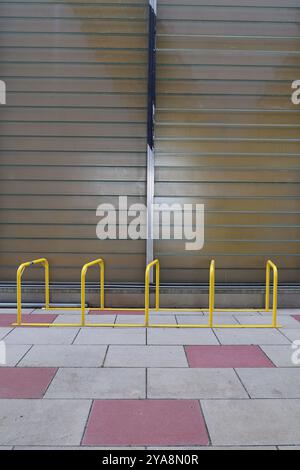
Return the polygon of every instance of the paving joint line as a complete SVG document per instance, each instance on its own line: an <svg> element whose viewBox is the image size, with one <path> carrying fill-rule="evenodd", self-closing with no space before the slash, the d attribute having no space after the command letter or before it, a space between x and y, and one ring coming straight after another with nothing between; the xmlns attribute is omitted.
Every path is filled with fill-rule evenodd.
<svg viewBox="0 0 300 470"><path fill-rule="evenodd" d="M89 411L87 415L87 417L82 434L80 441L79 447L83 445L83 441L87 428L89 420L91 415L94 402L94 399L90 399L91 401Z"/></svg>
<svg viewBox="0 0 300 470"><path fill-rule="evenodd" d="M105 354L103 359L102 364L99 368L103 368L105 367L105 363L107 356L110 345L107 345L106 348Z"/></svg>
<svg viewBox="0 0 300 470"><path fill-rule="evenodd" d="M148 399L148 369L146 366L145 371L145 399Z"/></svg>
<svg viewBox="0 0 300 470"><path fill-rule="evenodd" d="M188 357L187 353L186 348L188 345L184 345L182 346L183 348L187 363L187 368L191 368L188 358Z"/></svg>
<svg viewBox="0 0 300 470"><path fill-rule="evenodd" d="M75 342L78 336L82 329L80 328L78 328L78 330L73 339L71 343L69 344L71 345L75 345Z"/></svg>
<svg viewBox="0 0 300 470"><path fill-rule="evenodd" d="M283 337L289 341L290 341L290 345L291 344L294 342L290 340L284 333L282 329L277 329L277 330ZM288 327L287 329L289 329Z"/></svg>
<svg viewBox="0 0 300 470"><path fill-rule="evenodd" d="M208 438L209 443L208 446L204 446L204 447L208 447L212 446L212 441L209 430L208 426L204 412L203 408L202 407L201 399L199 400L197 400L199 406L200 412L201 415L204 423Z"/></svg>
<svg viewBox="0 0 300 470"><path fill-rule="evenodd" d="M210 332L211 330L212 332L217 340L217 341L220 346L222 345L220 340L219 339L215 330L215 328L210 328Z"/></svg>
<svg viewBox="0 0 300 470"><path fill-rule="evenodd" d="M246 387L238 373L236 369L237 368L233 368L233 370L235 373L240 383L248 396L249 399L252 400L252 398L249 393Z"/></svg>
<svg viewBox="0 0 300 470"><path fill-rule="evenodd" d="M45 390L43 394L42 398L43 400L49 388L57 374L60 368L58 367L57 367L55 372L51 380Z"/></svg>
<svg viewBox="0 0 300 470"><path fill-rule="evenodd" d="M15 330L15 327L13 327L9 332L4 335L5 336L1 338L1 341L5 340L8 336L9 335Z"/></svg>
<svg viewBox="0 0 300 470"><path fill-rule="evenodd" d="M257 345L260 350L265 357L271 362L275 369L276 368L281 368L277 366L276 365L267 354L262 348L260 345ZM283 344L282 346L284 346Z"/></svg>
<svg viewBox="0 0 300 470"><path fill-rule="evenodd" d="M29 348L17 362L14 367L18 367L20 363L25 357L32 349L34 345L32 343Z"/></svg>

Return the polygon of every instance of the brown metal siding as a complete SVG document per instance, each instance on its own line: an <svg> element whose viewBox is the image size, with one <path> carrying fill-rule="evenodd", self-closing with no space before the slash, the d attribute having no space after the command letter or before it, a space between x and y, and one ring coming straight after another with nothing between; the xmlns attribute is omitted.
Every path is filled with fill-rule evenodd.
<svg viewBox="0 0 300 470"><path fill-rule="evenodd" d="M6 80L8 92L7 106L0 108L0 175L0 281L14 280L16 267L20 262L43 255L48 257L52 265L51 278L55 281L79 281L81 266L87 261L103 255L107 263L107 280L119 282L142 281L144 275L145 241L99 241L96 237L96 208L101 203L116 203L119 195L129 195L129 202L145 202L146 184L147 29L147 0L122 0L59 1L55 2L50 0L5 2L0 0L0 78ZM40 270L32 270L26 279L38 279L41 275ZM90 280L99 279L96 270L88 275Z"/></svg>
<svg viewBox="0 0 300 470"><path fill-rule="evenodd" d="M159 0L158 5L158 85L156 135L156 202L205 203L205 246L201 252L186 252L183 243L176 241L159 241L155 243L155 253L162 260L162 281L207 281L209 260L216 258L219 282L262 282L264 277L264 263L269 256L279 265L281 282L299 282L300 254L300 111L291 102L291 82L300 78L300 0L216 0L209 2L202 0Z"/></svg>
<svg viewBox="0 0 300 470"><path fill-rule="evenodd" d="M52 279L58 281L78 281L80 267L87 260L103 254L108 264L107 279L111 281L142 281L144 273L145 241L97 241L95 234L97 205L102 202L116 203L118 195L129 195L129 202L145 202L146 182L146 164L147 0L70 0L0 1L0 77L6 80L8 87L8 105L0 108L0 281L14 280L16 266L22 261L41 255L49 256L52 266ZM207 270L210 258L215 257L219 268L217 280L229 282L257 282L263 280L263 263L270 256L280 265L282 282L299 282L300 198L299 184L300 156L299 132L300 112L291 102L291 81L300 78L300 0L158 0L158 83L156 137L156 202L205 203L206 241L204 250L199 253L185 251L183 243L176 241L155 242L155 251L162 261L162 281L207 281ZM40 271L32 271L31 279L40 278ZM90 279L97 280L97 273L91 272Z"/></svg>

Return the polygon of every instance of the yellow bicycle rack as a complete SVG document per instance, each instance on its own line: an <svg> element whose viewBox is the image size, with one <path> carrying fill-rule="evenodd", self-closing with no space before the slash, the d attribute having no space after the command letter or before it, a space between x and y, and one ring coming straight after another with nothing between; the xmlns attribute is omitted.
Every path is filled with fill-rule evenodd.
<svg viewBox="0 0 300 470"><path fill-rule="evenodd" d="M274 310L270 308L270 272L272 268L274 276L274 287L276 290L276 304L277 302L278 280L278 270L275 264L269 259L266 265L266 288L265 307L261 308L244 309L242 308L216 308L215 312L243 312L245 313L270 312Z"/></svg>
<svg viewBox="0 0 300 470"><path fill-rule="evenodd" d="M278 270L275 264L270 259L267 263L266 272L266 303L265 308L260 309L236 309L232 310L226 309L215 309L215 261L212 259L210 266L209 293L209 315L207 324L182 324L178 325L158 324L153 324L149 325L148 319L149 315L149 291L150 287L149 280L149 270L155 263L159 271L159 263L157 259L147 267L148 277L146 274L146 301L145 308L147 321L145 325L154 328L228 328L232 329L269 328L279 328L280 326L277 322L277 308L278 286ZM255 312L259 311L264 312L268 312L272 311L272 324L248 324L244 325L240 324L219 324L214 322L214 314L217 312L229 312L227 311L244 312ZM271 268L273 272L273 306L271 311L270 309L270 280ZM180 312L181 310L187 311L195 311L200 312L200 309L176 309L155 308L161 312L166 311ZM159 283L156 287L156 295L159 299Z"/></svg>
<svg viewBox="0 0 300 470"><path fill-rule="evenodd" d="M278 270L276 265L269 259L266 266L266 303L264 308L260 309L215 309L215 312L258 312L258 311L266 313L272 312L272 324L247 324L243 325L231 324L213 324L214 328L264 328L280 328L280 326L277 322L278 291ZM271 310L270 308L270 292L271 288L270 284L271 270L273 271L273 305Z"/></svg>
<svg viewBox="0 0 300 470"><path fill-rule="evenodd" d="M155 310L158 312L167 312L171 311L176 312L184 311L201 312L201 309L178 309L160 308L159 305L160 279L160 265L158 260L155 260L147 266L146 270L145 289L145 313L146 319L145 326L152 328L170 328L168 329L181 328L189 329L194 328L198 329L207 328L212 328L213 326L214 303L215 293L215 260L212 261L210 267L209 295L209 319L207 324L174 324L176 325L168 324L149 324L149 313L150 309L149 304L150 280L149 282L150 275L150 271L153 266L156 266L156 306Z"/></svg>
<svg viewBox="0 0 300 470"><path fill-rule="evenodd" d="M45 258L43 258L32 261L26 262L20 265L17 271L17 322L13 326L41 327L52 327L56 326L65 327L72 327L76 326L80 328L81 324L72 324L74 323L66 324L38 323L34 322L30 322L22 323L22 277L25 270L28 267L36 265L40 265L44 267L45 273L45 310L54 310L50 306L50 296L49 273L49 261ZM67 310L74 310L74 308L69 307L71 308Z"/></svg>
<svg viewBox="0 0 300 470"><path fill-rule="evenodd" d="M105 301L104 292L105 275L104 272L105 268L105 264L103 259L98 259L88 263L83 266L81 273L81 326L87 326L85 320L85 312L86 308L85 304L86 286L86 276L87 272L90 267L99 266L100 270L100 311L104 310Z"/></svg>
<svg viewBox="0 0 300 470"><path fill-rule="evenodd" d="M99 265L100 269L100 308L89 308L89 311L95 311L95 310L103 312L109 310L105 308L105 264L103 259L98 259L88 263L83 266L81 273L81 326L92 327L106 327L129 328L135 327L133 328L144 326L139 324L125 324L103 323L90 323L86 322L85 290L86 286L86 275L89 268L94 266ZM56 324L59 326L61 324ZM100 318L101 321L101 315Z"/></svg>
<svg viewBox="0 0 300 470"><path fill-rule="evenodd" d="M99 311L103 313L107 311L128 311L128 309L122 308L114 309L105 307L105 263L103 259L99 259L86 263L81 270L81 308L68 307L64 307L63 310L81 311L81 323L22 323L22 277L24 272L27 267L35 265L43 265L45 272L45 308L48 310L60 310L60 308L50 306L49 269L49 261L45 258L27 262L20 265L17 271L17 322L13 325L18 326L49 327L102 327L125 328L138 328L142 327L151 328L279 328L277 321L278 276L278 270L275 264L270 260L266 264L266 291L265 306L262 310L256 309L215 309L215 261L211 260L209 276L209 305L208 309L173 309L160 307L160 263L157 259L147 265L145 273L145 295L144 322L136 324L108 323L101 323L101 315L99 323L92 323L86 322L86 276L90 267L99 266L100 272L100 307L96 308L89 308L89 311ZM272 311L272 323L264 325L262 324L246 325L234 324L218 324L214 322L214 312L227 312L229 311L242 312L255 312L259 311L264 312L268 312ZM169 311L177 312L185 311L198 313L209 310L208 320L208 324L150 324L149 319L151 310L157 313ZM155 290L155 309L150 309L150 273L154 267L156 271ZM273 273L273 301L272 310L270 310L271 269ZM129 310L142 310L140 309L131 309Z"/></svg>

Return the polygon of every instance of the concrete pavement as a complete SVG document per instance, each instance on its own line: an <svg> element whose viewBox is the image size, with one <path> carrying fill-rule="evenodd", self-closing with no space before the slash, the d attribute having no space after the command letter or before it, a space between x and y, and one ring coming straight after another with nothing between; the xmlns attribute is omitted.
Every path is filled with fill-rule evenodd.
<svg viewBox="0 0 300 470"><path fill-rule="evenodd" d="M16 312L3 309L0 313L0 337L6 346L7 363L0 366L0 449L89 449L93 448L186 449L296 449L300 447L300 353L292 347L292 342L300 339L300 318L298 310L286 310L278 313L282 329L275 330L193 329L126 329L110 328L12 327L10 323ZM174 324L190 323L197 319L202 323L208 319L202 314L169 312L150 316L152 322ZM269 322L270 316L260 312L248 315L232 312L228 314L216 314L216 320L238 324ZM121 322L138 323L142 321L140 312L128 312L124 315L113 312L102 319L106 323L117 324ZM79 320L79 312L51 313L50 320L56 323ZM39 318L50 313L42 310L28 311L25 318ZM90 322L99 322L101 315L90 312Z"/></svg>

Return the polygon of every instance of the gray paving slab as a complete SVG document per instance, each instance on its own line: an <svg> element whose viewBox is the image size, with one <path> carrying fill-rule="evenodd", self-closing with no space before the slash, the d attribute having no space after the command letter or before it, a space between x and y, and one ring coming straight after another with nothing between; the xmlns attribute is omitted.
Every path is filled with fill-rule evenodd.
<svg viewBox="0 0 300 470"><path fill-rule="evenodd" d="M0 445L36 445L57 446L72 445L76 446L80 445L81 440L87 420L91 405L91 400L29 400L0 400Z"/></svg>
<svg viewBox="0 0 300 470"><path fill-rule="evenodd" d="M296 320L293 316L287 315L278 315L278 322L281 326L282 328L280 329L298 329L300 332L300 322Z"/></svg>
<svg viewBox="0 0 300 470"><path fill-rule="evenodd" d="M131 315L119 314L121 315L117 315L116 322L116 324L132 324L143 325L145 321L144 315Z"/></svg>
<svg viewBox="0 0 300 470"><path fill-rule="evenodd" d="M23 359L18 365L22 367L102 367L107 348L105 345L35 345Z"/></svg>
<svg viewBox="0 0 300 470"><path fill-rule="evenodd" d="M120 344L118 345L126 344L137 345L146 344L146 334L145 329L141 328L83 328L79 333L74 343L77 344Z"/></svg>
<svg viewBox="0 0 300 470"><path fill-rule="evenodd" d="M108 368L104 369L96 368L68 368L59 370L48 389L45 396L47 398L65 398L116 399L138 399L145 398L145 384L146 380L145 369L134 369Z"/></svg>
<svg viewBox="0 0 300 470"><path fill-rule="evenodd" d="M162 315L156 314L152 314L151 316L150 314L149 321L150 325L158 324L159 325L176 325L177 323L176 316L171 314L166 314Z"/></svg>
<svg viewBox="0 0 300 470"><path fill-rule="evenodd" d="M282 334L289 340L292 342L296 341L300 341L300 329L294 329L284 328L286 329L282 330Z"/></svg>
<svg viewBox="0 0 300 470"><path fill-rule="evenodd" d="M8 344L42 344L46 345L48 344L52 345L67 344L71 344L76 336L80 328L69 328L49 327L45 328L43 327L39 328L29 327L19 327L21 328L16 328L8 334L5 338L5 342Z"/></svg>
<svg viewBox="0 0 300 470"><path fill-rule="evenodd" d="M169 398L180 399L197 399L208 398L212 399L239 398L247 398L248 396L235 373L232 369L168 369L154 368L148 370L147 389L147 398L158 398L165 399Z"/></svg>
<svg viewBox="0 0 300 470"><path fill-rule="evenodd" d="M98 315L90 314L86 316L86 322L92 324L115 324L116 319L116 315L110 315L112 314L106 315Z"/></svg>
<svg viewBox="0 0 300 470"><path fill-rule="evenodd" d="M240 324L262 324L260 325L267 324L271 324L272 322L272 316L269 314L263 314L265 315L255 316L251 316L251 315L238 318L238 316L236 316L236 317ZM278 322L283 329L289 328L292 329L298 329L300 333L300 322L299 322L291 316L287 315L278 315L277 320L278 318Z"/></svg>
<svg viewBox="0 0 300 470"><path fill-rule="evenodd" d="M188 367L188 364L185 352L183 346L115 346L113 345L109 347L105 362L105 367Z"/></svg>
<svg viewBox="0 0 300 470"><path fill-rule="evenodd" d="M58 324L73 324L80 325L81 321L81 315L76 313L66 313L64 314L59 314L53 323Z"/></svg>
<svg viewBox="0 0 300 470"><path fill-rule="evenodd" d="M6 451L9 450L13 450L13 446L0 446L0 451L4 451L2 450Z"/></svg>
<svg viewBox="0 0 300 470"><path fill-rule="evenodd" d="M219 344L217 339L212 330L208 329L175 329L177 328L171 329L164 328L160 329L148 329L147 344L151 345L215 345Z"/></svg>
<svg viewBox="0 0 300 470"><path fill-rule="evenodd" d="M290 342L282 333L277 330L273 329L215 329L215 332L221 344L226 345L273 345L290 344Z"/></svg>
<svg viewBox="0 0 300 470"><path fill-rule="evenodd" d="M208 324L208 318L206 315L202 314L196 314L198 315L192 314L187 314L189 313L185 314L176 314L176 319L178 324L181 325L185 324L189 325L198 324L203 325Z"/></svg>
<svg viewBox="0 0 300 470"><path fill-rule="evenodd" d="M6 364L0 364L0 368L1 366L8 367L15 367L22 358L31 347L31 345L17 345L7 344L6 347Z"/></svg>
<svg viewBox="0 0 300 470"><path fill-rule="evenodd" d="M295 349L292 349L291 345L282 345L280 346L261 346L261 348L264 352L274 364L278 367L300 367L300 353L296 352L297 355L294 363L291 356L295 354Z"/></svg>
<svg viewBox="0 0 300 470"><path fill-rule="evenodd" d="M208 324L209 320L209 319L208 315L190 315L186 314L188 315L176 315L177 321L179 325L186 324L188 325L193 324L198 324L203 325ZM215 314L214 317L214 323L219 324L238 324L237 320L231 315L223 314Z"/></svg>
<svg viewBox="0 0 300 470"><path fill-rule="evenodd" d="M300 322L294 318L290 316L282 317L284 316L279 316L278 318L283 330L288 329L292 329L299 330L300 333Z"/></svg>
<svg viewBox="0 0 300 470"><path fill-rule="evenodd" d="M116 315L87 315L86 318L86 323L93 324L113 324L115 323ZM76 313L74 314L66 314L58 315L54 322L55 324L66 323L72 323L81 324L81 315Z"/></svg>
<svg viewBox="0 0 300 470"><path fill-rule="evenodd" d="M296 309L290 308L292 309L278 309L278 314L283 315L299 315L300 313L300 308Z"/></svg>
<svg viewBox="0 0 300 470"><path fill-rule="evenodd" d="M277 399L251 400L202 400L201 403L211 440L213 446L245 446L286 445L292 445L300 442L300 400Z"/></svg>
<svg viewBox="0 0 300 470"><path fill-rule="evenodd" d="M259 310L251 311L252 312L240 310L236 311L232 310L232 311L229 310L225 312L215 312L215 315L228 315L241 317L251 315L256 315L261 316L262 314L263 313Z"/></svg>
<svg viewBox="0 0 300 470"><path fill-rule="evenodd" d="M8 334L14 330L14 328L4 327L0 327L0 340L3 340Z"/></svg>
<svg viewBox="0 0 300 470"><path fill-rule="evenodd" d="M191 315L203 315L209 312L204 311L200 310L202 311L191 312L188 310L179 310L175 308L174 309L174 310L171 309L166 311L162 310L159 310L159 312L156 312L152 310L151 314L155 314L172 315L176 315L180 314L187 315L193 314Z"/></svg>
<svg viewBox="0 0 300 470"><path fill-rule="evenodd" d="M252 325L257 324L262 325L271 323L272 319L270 315L262 314L249 314L243 313L245 314L241 315L239 313L235 313L237 314L233 315L239 324L245 325L247 324Z"/></svg>
<svg viewBox="0 0 300 470"><path fill-rule="evenodd" d="M253 398L300 398L300 375L299 370L288 368L268 368L266 369L236 369L236 371L249 394Z"/></svg>
<svg viewBox="0 0 300 470"><path fill-rule="evenodd" d="M214 324L220 324L224 325L233 324L237 324L239 323L235 317L236 316L229 314L231 313L215 313L213 319L214 317ZM208 316L205 317L208 319Z"/></svg>
<svg viewBox="0 0 300 470"><path fill-rule="evenodd" d="M175 315L167 314L158 314L154 313L149 315L149 323L152 324L177 324ZM145 319L144 315L117 315L116 324L133 324L144 325L145 321Z"/></svg>

